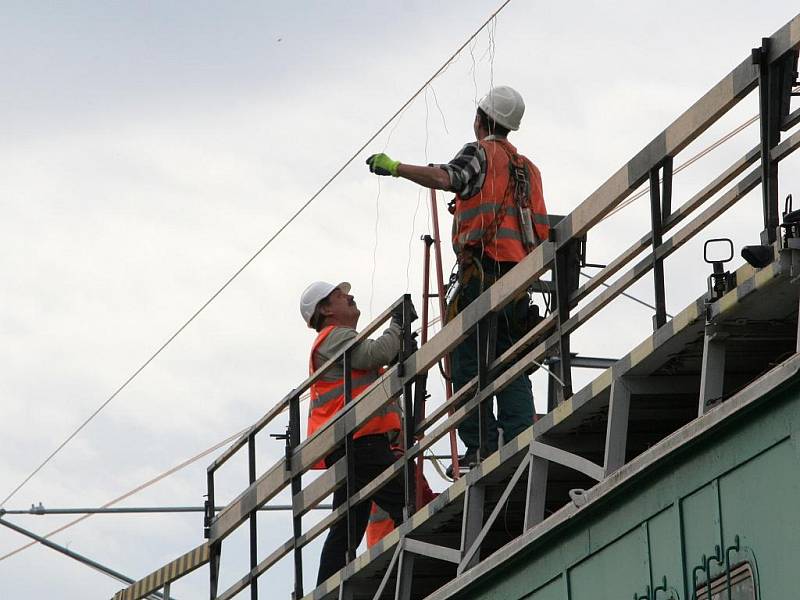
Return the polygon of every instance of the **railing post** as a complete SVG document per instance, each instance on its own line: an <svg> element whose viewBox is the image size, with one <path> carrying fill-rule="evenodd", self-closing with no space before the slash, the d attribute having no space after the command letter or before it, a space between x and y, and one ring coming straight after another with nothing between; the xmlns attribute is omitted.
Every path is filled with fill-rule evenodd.
<svg viewBox="0 0 800 600"><path fill-rule="evenodd" d="M658 166L650 170L649 178L652 234L653 262L654 293L656 312L653 318L653 330L658 329L666 323L666 312L665 289L663 259L657 257L657 251L663 240L663 215L671 209L672 157L667 157L662 164L664 176L663 206L660 186Z"/></svg>
<svg viewBox="0 0 800 600"><path fill-rule="evenodd" d="M407 381L403 386L403 409L402 413L404 462L403 474L404 478L404 516L406 520L414 514L416 501L415 492L415 483L414 462L408 458L408 450L413 444L415 435L414 400L414 380L419 387L420 381L415 378ZM405 376L404 360L413 353L413 342L411 327L411 294L404 294L402 302L402 313L403 317L401 347L398 372L401 377Z"/></svg>
<svg viewBox="0 0 800 600"><path fill-rule="evenodd" d="M780 101L780 79L775 71L779 68L779 63L771 66L768 59L770 38L763 38L761 47L753 50L753 63L758 66L759 72L758 76L761 156L762 198L764 229L761 234L761 244L772 244L776 239L776 229L778 225L778 164L771 159L771 150L780 140L780 123L779 110L775 103Z"/></svg>
<svg viewBox="0 0 800 600"><path fill-rule="evenodd" d="M355 474L355 465L353 439L353 432L346 435L345 446L345 458L347 469L346 483L347 497L346 505L347 509L347 562L351 562L355 557L355 553L360 540L356 540L356 521L353 512L354 508L351 502L351 498L357 491L357 486ZM344 382L344 405L348 404L353 401L351 352L348 348L344 353L343 360Z"/></svg>
<svg viewBox="0 0 800 600"><path fill-rule="evenodd" d="M792 89L797 79L798 49L792 49L770 63L771 38L763 38L761 47L752 50L752 63L758 67L759 102L763 217L765 230L761 232L761 244L772 244L778 237L777 231L779 224L779 200L778 161L773 158L772 151L780 142L781 130L786 128L785 120L789 114Z"/></svg>
<svg viewBox="0 0 800 600"><path fill-rule="evenodd" d="M566 244L561 248L557 249L555 254L553 274L556 290L556 302L557 326L559 339L558 360L558 375L563 384L557 388L553 406L548 406L548 411L552 410L556 405L572 395L571 368L570 337L568 333L562 333L562 327L569 318L570 308L569 301L570 289L569 280L570 252L574 251L573 244Z"/></svg>
<svg viewBox="0 0 800 600"><path fill-rule="evenodd" d="M215 467L212 466L207 472L207 497L205 506L204 527L204 534L206 538L210 538L210 528L215 516ZM210 545L209 551L209 594L210 600L214 600L217 596L221 549L222 541Z"/></svg>
<svg viewBox="0 0 800 600"><path fill-rule="evenodd" d="M494 362L495 357L497 326L497 313L489 313L478 323L476 336L477 340L478 376L478 393L486 388L490 382L489 366ZM478 461L484 460L490 453L487 445L488 439L488 423L493 401L491 395L478 405L479 438Z"/></svg>
<svg viewBox="0 0 800 600"><path fill-rule="evenodd" d="M302 556L302 548L297 546L297 541L302 534L302 517L298 515L293 517L293 535L295 544L294 551L294 571L295 583L293 596L294 600L298 600L303 597L303 579ZM299 404L300 400L299 395L294 395L289 402L289 421L288 438L287 442L292 452L300 443L300 413ZM292 476L291 485L292 498L296 497L302 489L302 475Z"/></svg>
<svg viewBox="0 0 800 600"><path fill-rule="evenodd" d="M257 510L253 510L249 518L250 548L250 562L251 578L250 582L251 600L258 600L258 580L252 574L258 563L257 544ZM255 433L251 433L248 438L248 472L249 484L252 485L256 479L256 461L255 438Z"/></svg>

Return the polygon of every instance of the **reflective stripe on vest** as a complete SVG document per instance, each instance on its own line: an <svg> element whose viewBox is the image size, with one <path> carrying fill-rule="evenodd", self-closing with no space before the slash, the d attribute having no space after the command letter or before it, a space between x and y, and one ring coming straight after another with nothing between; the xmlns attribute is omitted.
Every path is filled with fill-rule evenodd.
<svg viewBox="0 0 800 600"><path fill-rule="evenodd" d="M480 143L486 156L486 175L480 192L468 199L456 196L452 238L454 251L459 255L469 248L473 248L499 262L519 262L527 255L519 223L519 212L514 197L509 168L512 156L518 157L526 166L530 178L531 190L529 201L535 233L539 241L549 238L548 220L542 192L541 177L537 168L525 157L517 154L516 148L504 139L481 140Z"/></svg>
<svg viewBox="0 0 800 600"><path fill-rule="evenodd" d="M382 539L395 528L395 524L389 514L382 509L374 502L372 502L368 525L366 531L366 539L368 548L370 548Z"/></svg>
<svg viewBox="0 0 800 600"><path fill-rule="evenodd" d="M327 391L319 394L311 400L310 408L313 410L321 407L331 400L344 395L344 381L337 383ZM354 390L358 388L364 388L373 382L377 380L378 375L376 371L370 371L359 377L352 376L352 385Z"/></svg>
<svg viewBox="0 0 800 600"><path fill-rule="evenodd" d="M311 436L344 407L344 378L330 381L317 380L310 388L311 399L309 409L307 436ZM381 434L401 429L400 411L398 405L392 401L379 411L356 431L352 437L356 438L368 435ZM354 400L375 381L376 381L382 370L363 370L353 369L351 373L352 383L352 395ZM314 356L320 346L335 327L330 326L323 329L319 334L312 347L309 362L309 376L315 372ZM320 461L312 467L318 469L325 468L324 461Z"/></svg>

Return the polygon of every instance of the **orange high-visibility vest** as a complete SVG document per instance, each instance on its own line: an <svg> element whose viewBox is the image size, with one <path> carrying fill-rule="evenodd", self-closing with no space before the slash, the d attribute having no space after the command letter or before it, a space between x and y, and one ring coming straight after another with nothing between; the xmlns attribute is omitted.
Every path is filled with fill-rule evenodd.
<svg viewBox="0 0 800 600"><path fill-rule="evenodd" d="M344 405L344 378L330 381L318 380L311 385L307 435L311 436L334 416ZM395 403L390 403L359 428L352 437L356 438L367 435L381 434L401 429L401 423L399 409ZM351 374L353 399L357 398L370 384L374 382L383 371L382 369L366 370L353 369ZM333 330L336 326L328 326L320 332L312 347L309 362L309 376L315 372L314 355L321 344ZM324 460L315 464L312 468L325 469Z"/></svg>
<svg viewBox="0 0 800 600"><path fill-rule="evenodd" d="M480 192L468 199L456 196L452 238L454 251L459 256L470 250L480 256L484 254L498 262L520 262L527 254L520 228L518 207L514 197L514 187L509 168L509 163L526 166L529 175L531 191L529 201L535 235L539 241L548 240L549 228L542 189L541 176L537 167L525 157L517 153L517 149L504 138L479 141L486 155L486 169L485 178Z"/></svg>

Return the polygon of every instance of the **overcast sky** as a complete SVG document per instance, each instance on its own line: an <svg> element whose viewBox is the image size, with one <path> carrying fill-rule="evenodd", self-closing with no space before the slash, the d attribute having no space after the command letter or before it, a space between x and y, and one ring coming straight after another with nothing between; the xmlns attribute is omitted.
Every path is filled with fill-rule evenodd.
<svg viewBox="0 0 800 600"><path fill-rule="evenodd" d="M6 496L264 243L443 62L500 3L469 0L374 2L5 2L0 3L0 274L3 286L0 320L0 498ZM475 101L494 84L513 85L526 99L527 113L512 141L541 168L549 211L565 215L797 11L796 1L548 3L514 0L475 41L191 326L45 468L9 501L4 508L99 506L248 426L305 377L312 334L299 319L298 295L313 279L350 280L365 324L402 293L411 292L419 307L422 275L422 234L429 232L428 197L409 182L371 176L362 163L368 154L384 150L403 163L445 162L470 140ZM202 542L202 515L176 516L96 516L52 538L136 579ZM38 545L0 562L0 596L17 598L109 598L121 584ZM701 261L701 240L728 234L738 246L756 242L762 225L758 189L667 264L668 310L674 314L703 292L709 269ZM621 356L650 333L650 310L621 299L576 337L573 350L588 356ZM604 264L648 229L649 207L645 198L606 222L589 236L589 261ZM124 502L130 506L202 505L208 457ZM683 201L758 141L756 125L676 177L674 206ZM754 94L676 159L676 165L757 113ZM273 515L261 519L262 557L289 536L289 518ZM246 573L242 536L227 544L222 577L226 585ZM240 463L222 475L219 501L228 501L246 485L246 471ZM180 599L207 595L207 568L172 587ZM42 534L70 520L53 516L17 516L9 519ZM281 443L261 438L260 472L282 453ZM291 578L286 568L266 578L279 597L287 597ZM17 534L0 528L0 558L27 541ZM318 543L307 549L307 590L315 577ZM534 376L537 409L544 410L546 381L541 373ZM651 300L651 279L645 277L632 292ZM799 178L783 176L781 194L791 192ZM450 225L443 198L438 205L445 236ZM433 403L442 400L441 383L432 381ZM797 171L798 160L792 157L783 172ZM596 372L575 374L580 385ZM435 490L446 483L429 473ZM444 244L447 270L454 261Z"/></svg>

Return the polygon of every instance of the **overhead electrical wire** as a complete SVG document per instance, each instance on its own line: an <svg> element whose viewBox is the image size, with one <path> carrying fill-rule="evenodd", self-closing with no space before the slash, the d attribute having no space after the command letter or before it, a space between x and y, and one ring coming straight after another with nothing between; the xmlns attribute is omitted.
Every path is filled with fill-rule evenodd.
<svg viewBox="0 0 800 600"><path fill-rule="evenodd" d="M316 192L298 208L286 222L278 228L258 250L224 282L222 286L215 292L140 366L69 435L26 477L0 502L0 507L4 505L46 465L113 400L179 335L272 243L315 200L394 120L407 107L423 92L430 83L444 71L447 67L461 52L512 0L504 0L500 5L453 53L421 86L414 94L410 97L330 176Z"/></svg>

